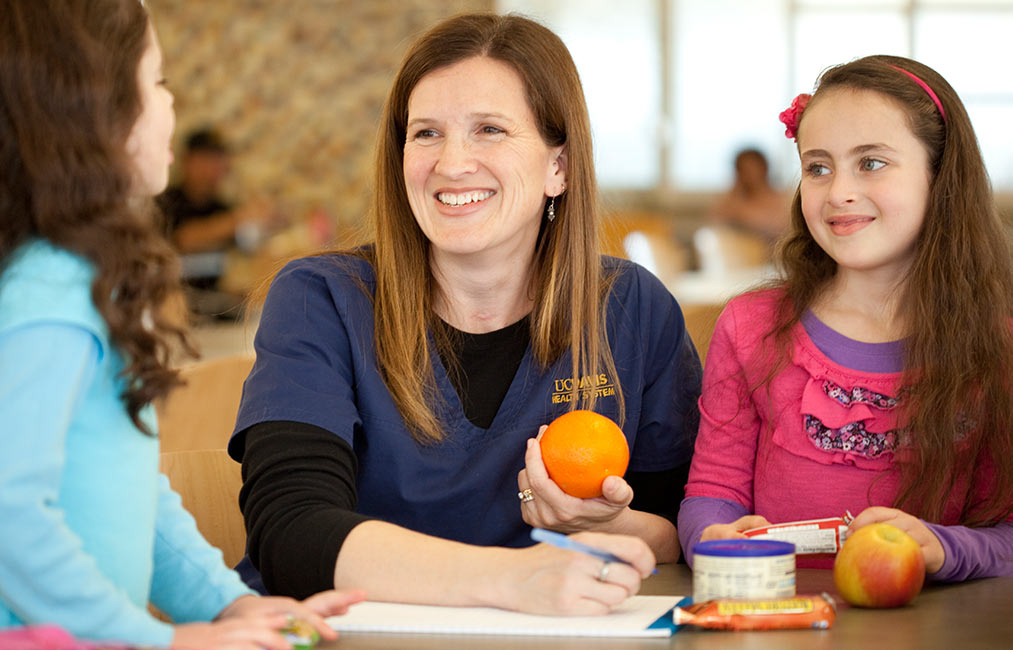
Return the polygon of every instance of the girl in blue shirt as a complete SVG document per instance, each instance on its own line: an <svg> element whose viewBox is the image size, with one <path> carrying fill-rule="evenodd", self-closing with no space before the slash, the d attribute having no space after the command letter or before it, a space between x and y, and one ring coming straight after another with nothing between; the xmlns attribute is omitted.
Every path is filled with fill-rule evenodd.
<svg viewBox="0 0 1013 650"><path fill-rule="evenodd" d="M158 469L158 441L151 403L179 382L168 362L171 341L186 343L185 333L165 317L162 306L177 288L178 264L144 206L166 186L174 119L173 98L162 77L160 48L144 9L137 0L0 0L0 225L0 489L0 627L53 622L79 637L148 646L289 650L279 631L292 616L311 621L325 638L335 637L320 617L339 613L363 595L328 591L301 602L286 598L260 598L249 591L203 538ZM178 623L160 623L147 611L149 601Z"/></svg>

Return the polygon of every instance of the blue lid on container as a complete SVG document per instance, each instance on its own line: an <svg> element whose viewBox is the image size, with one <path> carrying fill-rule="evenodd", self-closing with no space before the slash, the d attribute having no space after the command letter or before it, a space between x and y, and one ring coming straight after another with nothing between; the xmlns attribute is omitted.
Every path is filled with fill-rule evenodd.
<svg viewBox="0 0 1013 650"><path fill-rule="evenodd" d="M729 540L714 540L696 543L693 547L693 554L726 557L753 557L786 555L795 553L795 545L789 542L769 540L743 539L731 539Z"/></svg>

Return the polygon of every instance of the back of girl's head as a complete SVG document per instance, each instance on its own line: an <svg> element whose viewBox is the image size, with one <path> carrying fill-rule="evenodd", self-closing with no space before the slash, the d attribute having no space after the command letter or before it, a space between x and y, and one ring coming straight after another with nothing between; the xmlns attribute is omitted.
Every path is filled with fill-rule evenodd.
<svg viewBox="0 0 1013 650"><path fill-rule="evenodd" d="M65 244L86 237L97 216L121 210L128 197L131 173L124 151L125 140L141 108L136 80L137 66L147 42L147 15L138 0L0 0L0 168L0 260L28 236L37 235Z"/></svg>
<svg viewBox="0 0 1013 650"><path fill-rule="evenodd" d="M178 262L152 221L150 206L143 206L130 196L134 171L126 150L126 141L142 109L137 66L150 42L148 17L139 0L0 0L0 274L15 249L30 238L42 238L88 259L96 267L91 297L106 322L113 342L123 350L128 361L125 404L136 423L140 407L166 392L175 382L175 373L168 369L169 338L182 336L181 330L163 317L160 307L178 287Z"/></svg>
<svg viewBox="0 0 1013 650"><path fill-rule="evenodd" d="M830 97L846 102L848 91L873 91L891 99L906 115L908 126L927 151L931 178L924 220L910 268L900 284L898 309L905 331L904 407L914 439L912 460L901 467L901 489L897 504L936 522L960 479L974 476L976 464L984 460L997 466L996 492L974 503L971 493L962 494L961 522L977 524L1006 516L1011 506L1008 496L1013 488L1013 437L1008 424L1013 418L1013 397L1010 390L1013 356L1010 325L1013 314L1013 264L1007 234L997 214L985 166L965 107L950 84L931 68L910 59L890 56L870 56L825 70L799 123L804 123L809 107ZM779 259L784 270L786 299L774 330L783 350L791 327L822 292L836 272L836 263L818 246L806 227L798 191L792 206L792 231L780 248ZM967 435L970 421L979 435Z"/></svg>

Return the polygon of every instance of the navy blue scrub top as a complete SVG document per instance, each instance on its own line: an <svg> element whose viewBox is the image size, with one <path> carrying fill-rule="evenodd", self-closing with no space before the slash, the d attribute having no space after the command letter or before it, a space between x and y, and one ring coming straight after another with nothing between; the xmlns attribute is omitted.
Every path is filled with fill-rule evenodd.
<svg viewBox="0 0 1013 650"><path fill-rule="evenodd" d="M290 262L275 278L267 298L254 344L258 358L245 384L235 431L240 432L260 422L288 420L312 424L338 435L350 444L359 462L357 512L424 533L475 545L530 546L530 527L522 521L517 491L517 474L524 466L526 440L536 435L539 427L570 409L570 388L575 380L581 385L581 408L592 391L598 394L595 410L618 421L617 380L603 368L581 378L572 377L569 352L543 371L528 348L489 430L471 424L430 339L428 343L441 403L436 410L445 426L445 440L436 445L421 445L413 440L378 370L374 347L374 314L370 297L375 289L375 277L370 263L353 256L324 255ZM607 329L621 389L626 398L624 431L631 449L630 471L647 472L666 470L690 462L698 419L696 402L700 391L700 364L675 299L653 275L633 263L603 256L603 264L618 273L608 303ZM239 459L242 451L230 443L230 455Z"/></svg>

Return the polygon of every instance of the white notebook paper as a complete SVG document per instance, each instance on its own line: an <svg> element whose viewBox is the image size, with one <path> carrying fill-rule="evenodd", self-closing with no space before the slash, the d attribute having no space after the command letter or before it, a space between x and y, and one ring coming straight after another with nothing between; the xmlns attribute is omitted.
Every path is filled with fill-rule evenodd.
<svg viewBox="0 0 1013 650"><path fill-rule="evenodd" d="M346 615L327 618L327 623L338 632L365 632L403 634L460 634L528 636L649 637L668 637L674 630L670 613L682 596L634 596L605 616L577 617L541 616L491 608L430 606L372 602L364 602L352 606ZM663 618L659 625L652 625Z"/></svg>

